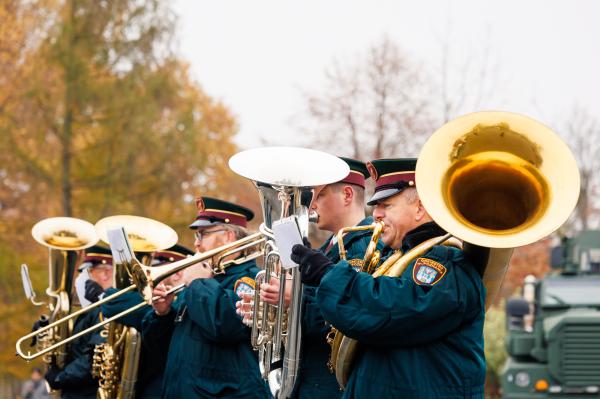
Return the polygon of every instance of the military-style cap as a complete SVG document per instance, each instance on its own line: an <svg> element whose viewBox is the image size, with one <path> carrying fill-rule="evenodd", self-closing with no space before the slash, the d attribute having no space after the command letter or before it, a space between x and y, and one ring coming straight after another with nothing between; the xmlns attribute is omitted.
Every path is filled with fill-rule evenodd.
<svg viewBox="0 0 600 399"><path fill-rule="evenodd" d="M155 266L178 261L184 259L189 256L194 255L193 251L181 245L177 244L167 249L155 252L153 256L153 265Z"/></svg>
<svg viewBox="0 0 600 399"><path fill-rule="evenodd" d="M80 272L90 267L101 265L112 265L112 254L110 249L99 245L95 245L85 249L85 256L82 263L78 268Z"/></svg>
<svg viewBox="0 0 600 399"><path fill-rule="evenodd" d="M408 187L415 187L415 171L417 158L397 158L395 159L380 159L371 161L367 163L368 170L376 185L374 194L367 204L372 206L381 200L398 194Z"/></svg>
<svg viewBox="0 0 600 399"><path fill-rule="evenodd" d="M342 183L354 184L359 186L363 188L365 187L365 181L369 176L369 172L367 168L365 163L354 159L343 157L338 157L347 163L350 168L350 172L347 177L340 181Z"/></svg>
<svg viewBox="0 0 600 399"><path fill-rule="evenodd" d="M225 201L209 197L200 197L195 200L198 211L196 219L193 223L189 225L189 228L194 229L201 227L205 227L220 223L237 225L242 227L246 227L248 221L252 220L254 214L250 209Z"/></svg>

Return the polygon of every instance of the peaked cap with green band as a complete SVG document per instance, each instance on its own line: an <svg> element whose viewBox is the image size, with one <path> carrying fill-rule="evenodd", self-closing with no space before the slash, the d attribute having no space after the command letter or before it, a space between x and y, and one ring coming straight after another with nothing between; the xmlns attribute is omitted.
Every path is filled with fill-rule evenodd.
<svg viewBox="0 0 600 399"><path fill-rule="evenodd" d="M364 188L365 186L365 181L369 176L369 172L367 168L365 163L351 158L338 157L347 163L350 169L350 172L347 177L339 182L344 183L354 184Z"/></svg>
<svg viewBox="0 0 600 399"><path fill-rule="evenodd" d="M189 228L194 229L201 227L207 227L218 223L225 224L231 224L243 227L247 227L247 222L254 218L254 213L249 209L245 207L226 201L209 197L200 197L196 199L196 204L198 211L196 219L193 223L189 225Z"/></svg>
<svg viewBox="0 0 600 399"><path fill-rule="evenodd" d="M367 163L367 167L371 176L376 183L374 194L367 203L369 205L374 205L379 201L390 197L400 193L405 189L409 187L415 187L415 171L417 158L396 158L394 159L380 159L371 161Z"/></svg>
<svg viewBox="0 0 600 399"><path fill-rule="evenodd" d="M111 265L113 264L112 259L112 254L111 249L100 245L94 245L85 249L85 256L82 262L78 268L80 272L90 267L94 267L102 264Z"/></svg>

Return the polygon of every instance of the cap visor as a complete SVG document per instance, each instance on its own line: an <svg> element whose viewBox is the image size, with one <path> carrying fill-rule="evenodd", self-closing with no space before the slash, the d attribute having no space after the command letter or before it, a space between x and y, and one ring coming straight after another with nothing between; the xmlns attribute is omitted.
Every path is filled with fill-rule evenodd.
<svg viewBox="0 0 600 399"><path fill-rule="evenodd" d="M78 271L81 272L87 269L92 266L92 263L90 262L84 262L78 267Z"/></svg>
<svg viewBox="0 0 600 399"><path fill-rule="evenodd" d="M191 224L189 226L190 229L197 229L200 227L205 227L214 225L218 223L219 222L212 222L207 220L201 219L197 219Z"/></svg>
<svg viewBox="0 0 600 399"><path fill-rule="evenodd" d="M397 194L403 191L403 190L397 188L393 188L391 189L387 189L375 192L374 194L371 198L366 204L370 206L374 205L381 200L388 198Z"/></svg>

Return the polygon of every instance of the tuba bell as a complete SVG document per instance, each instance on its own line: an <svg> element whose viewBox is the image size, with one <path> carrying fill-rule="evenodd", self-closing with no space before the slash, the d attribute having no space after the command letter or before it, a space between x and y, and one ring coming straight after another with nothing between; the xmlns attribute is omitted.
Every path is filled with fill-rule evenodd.
<svg viewBox="0 0 600 399"><path fill-rule="evenodd" d="M522 115L505 112L478 112L460 117L445 124L428 139L418 158L415 178L420 199L432 219L450 234L428 240L404 255L398 253L389 258L372 274L375 278L381 275L399 277L415 258L425 253L435 245L461 246L460 238L465 255L479 270L487 290L486 309L492 304L502 285L514 247L530 244L552 233L565 222L576 205L579 193L580 177L575 159L569 148L556 134L543 124ZM358 341L343 336L336 358L336 377L341 387L345 387L351 372Z"/></svg>
<svg viewBox="0 0 600 399"><path fill-rule="evenodd" d="M257 188L260 197L264 221L260 228L261 233L266 237L264 268L255 278L257 288L254 293L254 309L252 323L251 342L258 354L260 372L269 385L273 398L290 398L297 380L300 360L302 294L303 289L298 268L282 269L273 231L273 224L282 219L292 216L296 217L302 238L308 237L309 209L315 186L327 184L341 180L350 173L347 164L335 156L318 151L301 148L287 147L268 147L244 151L233 156L229 161L230 168L235 172L251 180ZM260 285L272 277L278 278L280 286L278 306L263 303L260 299ZM285 287L288 283L292 286L290 303L287 312L285 304Z"/></svg>

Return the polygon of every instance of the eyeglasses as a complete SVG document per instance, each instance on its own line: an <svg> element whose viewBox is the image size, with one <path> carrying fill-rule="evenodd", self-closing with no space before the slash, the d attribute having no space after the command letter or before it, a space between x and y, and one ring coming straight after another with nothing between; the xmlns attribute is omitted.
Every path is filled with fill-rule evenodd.
<svg viewBox="0 0 600 399"><path fill-rule="evenodd" d="M198 231L194 234L196 239L200 241L208 235L214 233L224 231L228 231L225 229L216 229L218 230L202 231Z"/></svg>

